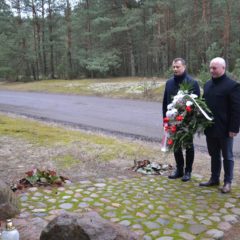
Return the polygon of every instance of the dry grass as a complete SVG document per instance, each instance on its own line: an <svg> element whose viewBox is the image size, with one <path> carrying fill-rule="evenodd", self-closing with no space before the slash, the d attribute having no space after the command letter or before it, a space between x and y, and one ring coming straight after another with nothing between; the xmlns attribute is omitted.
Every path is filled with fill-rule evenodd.
<svg viewBox="0 0 240 240"><path fill-rule="evenodd" d="M101 96L117 98L139 99L161 101L164 88L165 79L156 78L147 78L133 77L129 78L125 77L126 78L117 78L95 79L69 80L46 80L30 82L0 82L0 89L4 90L25 91L43 92L56 93L73 94L86 95Z"/></svg>

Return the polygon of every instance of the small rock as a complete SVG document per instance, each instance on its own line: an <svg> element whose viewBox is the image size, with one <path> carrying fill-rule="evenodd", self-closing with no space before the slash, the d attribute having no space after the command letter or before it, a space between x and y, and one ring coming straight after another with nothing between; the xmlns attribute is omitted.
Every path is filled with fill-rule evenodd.
<svg viewBox="0 0 240 240"><path fill-rule="evenodd" d="M18 203L17 199L15 195L7 184L5 184L1 179L0 182L0 220L5 220L9 218L13 218L15 215L19 214Z"/></svg>

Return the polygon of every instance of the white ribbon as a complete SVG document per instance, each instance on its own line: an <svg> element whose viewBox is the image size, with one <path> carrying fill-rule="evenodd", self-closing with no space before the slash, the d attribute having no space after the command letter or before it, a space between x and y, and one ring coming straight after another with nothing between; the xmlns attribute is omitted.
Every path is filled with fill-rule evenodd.
<svg viewBox="0 0 240 240"><path fill-rule="evenodd" d="M183 95L185 96L189 96L193 101L199 109L203 115L204 115L207 120L211 121L214 119L210 117L209 116L199 105L195 100L194 98L187 94Z"/></svg>

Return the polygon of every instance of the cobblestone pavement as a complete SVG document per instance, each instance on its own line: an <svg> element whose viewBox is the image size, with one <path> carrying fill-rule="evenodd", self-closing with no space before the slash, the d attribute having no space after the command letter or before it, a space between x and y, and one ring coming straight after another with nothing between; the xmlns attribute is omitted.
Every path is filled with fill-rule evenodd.
<svg viewBox="0 0 240 240"><path fill-rule="evenodd" d="M93 181L87 180L57 188L45 189L47 188L31 188L26 192L19 195L21 210L20 216L14 220L21 234L21 240L32 240L39 239L40 232L49 221L64 211L72 211L80 213L91 209L96 211L104 218L109 220L126 226L139 235L139 239L144 240L160 240L183 239L187 240L198 239L204 240L211 239L223 239L224 232L230 229L233 224L239 221L240 217L240 187L235 185L231 194L221 194L217 187L213 187L207 188L198 186L200 179L196 174L190 182L183 183L181 180L170 180L165 176L141 176L133 178L120 177L116 178L100 179Z"/></svg>

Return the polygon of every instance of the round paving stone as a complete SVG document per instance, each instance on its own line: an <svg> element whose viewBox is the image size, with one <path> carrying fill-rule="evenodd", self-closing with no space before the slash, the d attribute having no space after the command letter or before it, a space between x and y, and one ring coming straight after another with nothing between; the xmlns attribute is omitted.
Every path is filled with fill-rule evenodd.
<svg viewBox="0 0 240 240"><path fill-rule="evenodd" d="M70 195L74 193L73 191L69 190L65 191L66 194L70 194Z"/></svg>
<svg viewBox="0 0 240 240"><path fill-rule="evenodd" d="M39 192L36 192L36 194L35 192L33 196L38 197L43 196L43 194Z"/></svg>
<svg viewBox="0 0 240 240"><path fill-rule="evenodd" d="M116 214L115 212L108 212L104 214L104 216L113 218L114 216L115 218Z"/></svg>
<svg viewBox="0 0 240 240"><path fill-rule="evenodd" d="M184 227L184 225L179 223L174 223L173 226L174 229L183 229Z"/></svg>
<svg viewBox="0 0 240 240"><path fill-rule="evenodd" d="M81 200L88 202L90 202L94 200L91 198L84 198Z"/></svg>
<svg viewBox="0 0 240 240"><path fill-rule="evenodd" d="M106 186L106 184L104 183L97 183L93 185L97 187L99 188L102 188Z"/></svg>
<svg viewBox="0 0 240 240"><path fill-rule="evenodd" d="M84 202L80 202L82 203L79 203L78 207L84 208L89 206L89 204Z"/></svg>
<svg viewBox="0 0 240 240"><path fill-rule="evenodd" d="M165 228L163 232L164 235L169 235L174 233L174 230L172 229Z"/></svg>
<svg viewBox="0 0 240 240"><path fill-rule="evenodd" d="M158 218L156 221L162 225L164 226L168 224L169 222L169 220L168 219Z"/></svg>
<svg viewBox="0 0 240 240"><path fill-rule="evenodd" d="M147 215L143 213L139 212L137 212L136 215L138 217L145 218Z"/></svg>
<svg viewBox="0 0 240 240"><path fill-rule="evenodd" d="M102 203L96 202L92 205L98 207L104 206L104 204Z"/></svg>
<svg viewBox="0 0 240 240"><path fill-rule="evenodd" d="M209 219L215 222L220 222L221 220L219 217L215 216L210 216Z"/></svg>
<svg viewBox="0 0 240 240"><path fill-rule="evenodd" d="M237 216L235 215L227 215L223 216L223 218L224 220L233 224L238 222Z"/></svg>
<svg viewBox="0 0 240 240"><path fill-rule="evenodd" d="M90 196L90 197L95 198L99 197L99 195L95 193L92 193Z"/></svg>
<svg viewBox="0 0 240 240"><path fill-rule="evenodd" d="M207 230L206 234L209 235L209 236L214 238L215 239L220 239L224 236L224 232L222 231L220 231L216 229L212 229L208 231Z"/></svg>
<svg viewBox="0 0 240 240"><path fill-rule="evenodd" d="M42 213L34 213L33 216L40 217L44 217L48 215L45 211L45 213L41 212Z"/></svg>
<svg viewBox="0 0 240 240"><path fill-rule="evenodd" d="M158 223L154 222L146 221L144 224L146 225L148 229L159 229L160 227L160 225Z"/></svg>
<svg viewBox="0 0 240 240"><path fill-rule="evenodd" d="M181 232L180 234L179 232L179 237L180 235L183 239L188 240L194 240L196 237L193 235L185 232Z"/></svg>
<svg viewBox="0 0 240 240"><path fill-rule="evenodd" d="M130 226L131 224L131 222L127 220L124 220L120 222L118 223L125 226Z"/></svg>
<svg viewBox="0 0 240 240"><path fill-rule="evenodd" d="M74 197L77 198L81 198L83 196L81 194L77 192L78 193L75 193Z"/></svg>
<svg viewBox="0 0 240 240"><path fill-rule="evenodd" d="M32 192L38 191L38 188L36 187L32 187L28 189L31 193Z"/></svg>
<svg viewBox="0 0 240 240"><path fill-rule="evenodd" d="M143 240L152 240L152 237L147 235L146 234L143 238Z"/></svg>
<svg viewBox="0 0 240 240"><path fill-rule="evenodd" d="M155 237L160 235L160 231L158 230L154 231L153 230L150 234Z"/></svg>
<svg viewBox="0 0 240 240"><path fill-rule="evenodd" d="M73 204L69 203L64 203L58 206L61 208L64 209L71 209L73 206Z"/></svg>
<svg viewBox="0 0 240 240"><path fill-rule="evenodd" d="M47 210L45 209L36 209L35 207L31 206L28 206L30 207L28 208L33 210L31 211L35 213L36 212L44 212Z"/></svg>
<svg viewBox="0 0 240 240"><path fill-rule="evenodd" d="M65 199L63 200L71 198L71 196L63 196L62 199Z"/></svg>
<svg viewBox="0 0 240 240"><path fill-rule="evenodd" d="M232 213L239 215L240 215L240 208L233 208L231 209Z"/></svg>
<svg viewBox="0 0 240 240"><path fill-rule="evenodd" d="M197 235L205 231L206 231L207 227L205 225L195 224L197 225L193 225L189 227L190 232L196 235Z"/></svg>
<svg viewBox="0 0 240 240"><path fill-rule="evenodd" d="M201 223L208 226L212 225L212 222L210 220L204 219L206 220L202 220Z"/></svg>
<svg viewBox="0 0 240 240"><path fill-rule="evenodd" d="M20 201L24 201L23 202L28 200L28 196L22 196L20 199Z"/></svg>
<svg viewBox="0 0 240 240"><path fill-rule="evenodd" d="M218 228L221 230L226 231L231 230L229 229L233 226L229 223L227 222L221 222L220 224L219 222Z"/></svg>
<svg viewBox="0 0 240 240"><path fill-rule="evenodd" d="M135 224L131 227L134 229L142 229L142 225L138 224Z"/></svg>

